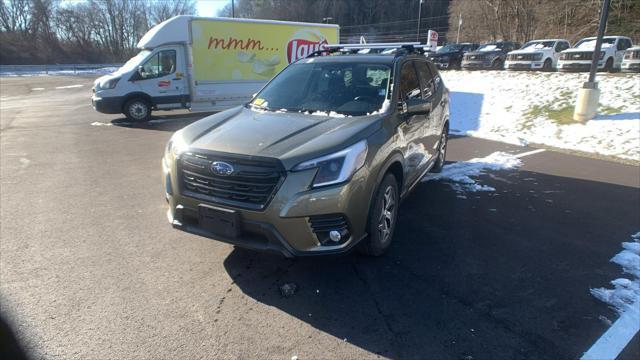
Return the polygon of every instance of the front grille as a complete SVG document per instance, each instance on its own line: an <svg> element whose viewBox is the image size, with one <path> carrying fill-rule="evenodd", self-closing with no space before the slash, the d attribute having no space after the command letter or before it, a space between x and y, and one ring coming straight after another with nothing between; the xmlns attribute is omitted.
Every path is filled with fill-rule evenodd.
<svg viewBox="0 0 640 360"><path fill-rule="evenodd" d="M509 55L508 56L508 60L513 61L533 61L535 57L536 54L511 54Z"/></svg>
<svg viewBox="0 0 640 360"><path fill-rule="evenodd" d="M349 238L349 225L345 216L341 214L331 214L327 215L309 216L309 224L312 230L322 245L336 245L345 241ZM341 239L338 243L330 240L329 233L334 230L339 232L341 235Z"/></svg>
<svg viewBox="0 0 640 360"><path fill-rule="evenodd" d="M593 55L593 52L589 51L590 52L575 52L565 53L562 55L562 59L565 60L591 60Z"/></svg>
<svg viewBox="0 0 640 360"><path fill-rule="evenodd" d="M637 51L627 51L624 56L624 59L640 59L640 50L635 50Z"/></svg>
<svg viewBox="0 0 640 360"><path fill-rule="evenodd" d="M184 195L201 199L211 202L257 210L261 210L266 207L284 178L285 173L279 161L275 159L257 159L249 157L240 157L225 155L194 153L186 153L181 155L180 166L181 182ZM234 172L226 176L214 174L211 168L212 163L216 161L222 161L233 166Z"/></svg>
<svg viewBox="0 0 640 360"><path fill-rule="evenodd" d="M485 60L485 55L465 55L464 59L467 60L474 61L478 61Z"/></svg>

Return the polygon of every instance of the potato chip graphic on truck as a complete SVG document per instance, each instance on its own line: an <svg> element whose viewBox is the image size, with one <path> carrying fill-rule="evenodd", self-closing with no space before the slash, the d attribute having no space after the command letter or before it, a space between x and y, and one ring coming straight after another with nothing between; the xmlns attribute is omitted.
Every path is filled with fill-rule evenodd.
<svg viewBox="0 0 640 360"><path fill-rule="evenodd" d="M97 79L94 85L95 92L92 98L92 104L97 111L105 113L123 113L133 121L149 120L152 110L166 110L186 108L196 111L222 110L244 103L270 79L289 64L303 58L329 44L339 42L339 29L338 25L262 20L219 18L210 18L182 15L167 20L153 27L143 36L137 46L142 51L116 72ZM170 81L170 86L157 86ZM119 81L122 77L132 81Z"/></svg>

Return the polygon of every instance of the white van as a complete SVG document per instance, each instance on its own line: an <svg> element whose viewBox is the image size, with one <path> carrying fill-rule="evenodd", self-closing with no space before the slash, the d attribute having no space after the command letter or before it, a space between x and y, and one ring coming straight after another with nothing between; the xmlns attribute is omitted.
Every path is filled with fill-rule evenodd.
<svg viewBox="0 0 640 360"><path fill-rule="evenodd" d="M562 52L557 66L559 71L589 71L593 54L595 49L596 37L589 37L581 40L575 44L575 46ZM632 41L629 37L621 36L604 36L598 60L597 69L612 72L620 69L625 50L633 46Z"/></svg>
<svg viewBox="0 0 640 360"><path fill-rule="evenodd" d="M328 44L338 43L339 29L338 25L223 18L205 18L190 16L177 16L160 23L148 31L139 42L140 53L128 61L114 73L98 78L94 83L92 101L93 106L97 111L110 114L123 113L132 121L147 121L154 110L190 109L194 111L210 111L221 110L241 104L246 101L277 73L289 64L314 52L322 49Z"/></svg>

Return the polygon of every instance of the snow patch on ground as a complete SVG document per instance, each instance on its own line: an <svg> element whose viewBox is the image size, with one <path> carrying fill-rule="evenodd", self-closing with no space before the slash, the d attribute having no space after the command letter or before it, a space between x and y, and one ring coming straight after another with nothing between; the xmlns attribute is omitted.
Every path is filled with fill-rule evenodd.
<svg viewBox="0 0 640 360"><path fill-rule="evenodd" d="M444 166L442 172L429 175L422 180L423 182L435 180L443 180L450 184L453 189L459 193L485 191L495 191L495 188L486 185L482 185L472 178L483 174L487 171L505 170L514 169L520 167L522 163L520 159L515 155L503 152L495 152L486 157L480 158L475 158L468 161L462 161Z"/></svg>
<svg viewBox="0 0 640 360"><path fill-rule="evenodd" d="M93 126L112 126L112 123L95 122L94 122L89 125Z"/></svg>
<svg viewBox="0 0 640 360"><path fill-rule="evenodd" d="M540 73L497 71L448 71L442 73L446 86L451 90L451 133L459 134L522 145L534 143L640 161L640 83L636 74L598 74L597 79L601 91L599 115L594 119L584 124L574 122L571 118L578 90L587 79L587 73Z"/></svg>
<svg viewBox="0 0 640 360"><path fill-rule="evenodd" d="M79 88L85 86L81 84L79 84L77 85L60 86L55 87L55 89L66 89Z"/></svg>
<svg viewBox="0 0 640 360"><path fill-rule="evenodd" d="M89 75L96 74L103 75L110 74L118 70L118 67L102 67L104 68L89 69L67 70L51 70L47 71L43 70L28 70L8 71L0 70L0 76L12 77L23 76L62 76L85 75Z"/></svg>
<svg viewBox="0 0 640 360"><path fill-rule="evenodd" d="M624 273L632 275L631 279L627 278L620 278L612 281L613 289L601 288L591 289L592 295L615 308L621 314L627 311L637 311L640 306L640 232L632 236L633 242L624 242L622 245L624 250L613 257L610 261L622 266Z"/></svg>

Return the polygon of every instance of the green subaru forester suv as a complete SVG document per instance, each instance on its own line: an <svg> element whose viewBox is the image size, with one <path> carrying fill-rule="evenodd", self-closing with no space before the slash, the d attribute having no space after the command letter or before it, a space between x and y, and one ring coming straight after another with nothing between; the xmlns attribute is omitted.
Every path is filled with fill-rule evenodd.
<svg viewBox="0 0 640 360"><path fill-rule="evenodd" d="M383 254L393 239L400 201L428 171L441 171L445 160L449 124L449 94L436 68L423 55L407 46L390 55L340 54L302 59L286 67L246 104L202 119L175 133L167 145L163 160L164 182L169 209L168 216L174 228L250 249L278 252L288 257L340 253L356 247L366 253L375 256Z"/></svg>

